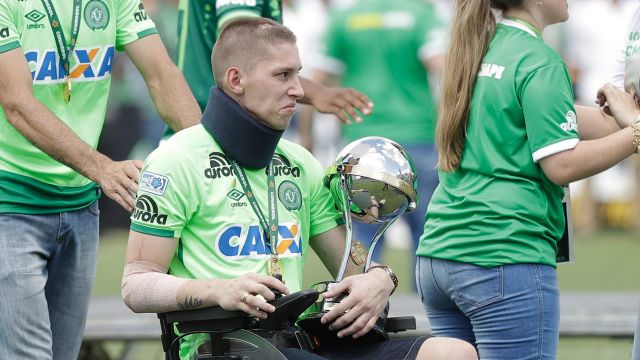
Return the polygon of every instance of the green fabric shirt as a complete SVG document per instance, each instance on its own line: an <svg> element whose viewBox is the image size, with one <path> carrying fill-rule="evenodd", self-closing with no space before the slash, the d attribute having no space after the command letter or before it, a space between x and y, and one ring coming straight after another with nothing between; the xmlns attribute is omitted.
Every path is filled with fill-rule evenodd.
<svg viewBox="0 0 640 360"><path fill-rule="evenodd" d="M547 156L573 148L578 144L577 120L573 104L573 94L567 69L560 56L543 42L539 36L528 27L515 21L505 20L499 24L482 63L476 82L471 103L467 136L460 167L452 172L440 172L440 184L434 194L428 209L424 233L420 240L417 255L470 263L487 267L516 263L541 263L555 266L556 243L562 236L565 222L562 208L563 188L552 183L544 174L537 161Z"/></svg>
<svg viewBox="0 0 640 360"><path fill-rule="evenodd" d="M343 136L349 142L367 136L384 136L405 145L433 142L436 117L435 101L429 87L429 75L422 62L443 52L445 30L432 4L419 0L361 0L349 8L333 13L327 33L325 54L328 58L321 67L328 72L341 76L341 84L358 89L367 95L375 104L374 112L361 123L343 127Z"/></svg>
<svg viewBox="0 0 640 360"><path fill-rule="evenodd" d="M210 88L214 85L211 60L212 51L219 32L223 25L229 21L241 17L265 17L278 22L282 22L282 5L280 0L180 0L179 5L178 34L178 66L183 73L201 109L204 110L208 100Z"/></svg>
<svg viewBox="0 0 640 360"><path fill-rule="evenodd" d="M28 64L33 81L33 90L36 97L43 104L85 142L95 148L103 125L111 79L111 71L115 49L121 50L124 45L155 32L155 25L147 16L140 0L92 0L83 2L78 40L70 63L70 74L72 85L72 100L66 105L63 100L63 86L65 74L61 64L47 14L41 0L0 1L0 52L21 48ZM65 165L53 159L33 145L8 122L4 112L0 108L0 213L44 214L78 209L90 205L98 196L97 185ZM52 0L68 44L71 40L72 0Z"/></svg>
<svg viewBox="0 0 640 360"><path fill-rule="evenodd" d="M131 217L133 230L150 235L179 238L179 245L169 271L176 276L195 279L206 278L233 278L249 272L267 274L268 244L258 218L253 211L239 182L233 172L224 153L201 124L179 132L153 152L146 160L141 178L135 209ZM274 157L279 225L278 253L284 267L284 279L291 292L301 290L304 260L308 252L309 238L338 226L341 215L335 208L330 192L323 184L323 168L310 153L299 146L283 139L277 146ZM268 218L267 195L267 178L265 169L246 169L247 178L263 212Z"/></svg>
<svg viewBox="0 0 640 360"><path fill-rule="evenodd" d="M268 275L267 261L271 252L264 231L226 157L212 137L201 124L181 131L174 135L147 158L141 176L135 210L131 216L132 230L150 235L179 238L179 243L169 269L170 273L176 276L193 279L213 278L226 279L234 278L249 272ZM301 291L304 263L309 251L309 238L332 229L342 223L342 215L336 209L330 192L323 184L323 169L319 162L304 148L284 139L279 142L273 157L277 195L278 225L277 253L281 261L284 280L290 292ZM267 194L267 178L265 169L245 170L251 189L264 214L268 217ZM195 352L206 336L199 334L189 337L181 345L181 359L192 359Z"/></svg>

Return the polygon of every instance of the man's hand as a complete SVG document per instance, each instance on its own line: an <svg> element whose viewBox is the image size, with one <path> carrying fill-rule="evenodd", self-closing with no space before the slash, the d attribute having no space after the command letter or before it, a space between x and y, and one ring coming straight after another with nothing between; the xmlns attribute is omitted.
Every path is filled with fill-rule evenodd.
<svg viewBox="0 0 640 360"><path fill-rule="evenodd" d="M337 116L342 123L350 125L352 117L356 123L362 121L356 110L365 115L371 114L374 105L367 96L351 88L329 87L302 77L300 79L305 95L300 102L312 105L318 112L325 113L331 113Z"/></svg>
<svg viewBox="0 0 640 360"><path fill-rule="evenodd" d="M218 298L217 303L226 310L239 310L262 319L267 318L267 313L271 313L275 311L275 307L264 300L270 301L275 299L275 293L271 290L276 290L284 294L289 294L288 290L284 283L273 277L252 273L248 273L234 279L228 280L224 280L224 284L222 288L216 290Z"/></svg>
<svg viewBox="0 0 640 360"><path fill-rule="evenodd" d="M134 209L135 203L134 195L137 191L139 175L143 165L143 162L139 160L129 160L117 162L106 159L98 169L97 174L94 181L100 185L105 195L116 202L126 210L130 212Z"/></svg>
<svg viewBox="0 0 640 360"><path fill-rule="evenodd" d="M351 335L355 338L359 338L369 332L375 324L387 303L390 295L394 288L394 284L384 270L375 269L368 273L347 277L329 291L321 295L325 298L331 298L348 291L349 295L322 317L321 322L325 324L330 324L329 329L333 331L341 330L337 334L340 338Z"/></svg>
<svg viewBox="0 0 640 360"><path fill-rule="evenodd" d="M614 117L619 126L623 128L630 126L640 114L640 110L631 94L625 92L608 83L598 90L597 97L597 102L600 107L604 107L604 112Z"/></svg>

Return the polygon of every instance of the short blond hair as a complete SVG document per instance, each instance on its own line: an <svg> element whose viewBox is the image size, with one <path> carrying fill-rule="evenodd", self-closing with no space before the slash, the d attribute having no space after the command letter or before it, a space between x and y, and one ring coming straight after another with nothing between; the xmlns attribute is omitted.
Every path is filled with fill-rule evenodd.
<svg viewBox="0 0 640 360"><path fill-rule="evenodd" d="M269 56L274 48L283 43L296 45L296 36L291 30L272 20L258 17L246 17L231 21L224 26L217 40L212 53L212 65L214 77L219 87L224 88L224 77L228 67L237 67L245 71L252 71L256 64Z"/></svg>

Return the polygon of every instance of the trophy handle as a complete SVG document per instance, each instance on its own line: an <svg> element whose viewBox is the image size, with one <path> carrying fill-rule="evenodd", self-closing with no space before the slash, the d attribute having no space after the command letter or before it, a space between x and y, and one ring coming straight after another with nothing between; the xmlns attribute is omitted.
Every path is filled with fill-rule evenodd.
<svg viewBox="0 0 640 360"><path fill-rule="evenodd" d="M346 232L345 241L345 247L340 268L335 280L336 282L340 282L344 277L351 249L352 243L352 221L350 213L351 203L350 197L348 195L347 180L347 176L344 174L340 174L340 189L342 193L342 202L343 210L345 221Z"/></svg>

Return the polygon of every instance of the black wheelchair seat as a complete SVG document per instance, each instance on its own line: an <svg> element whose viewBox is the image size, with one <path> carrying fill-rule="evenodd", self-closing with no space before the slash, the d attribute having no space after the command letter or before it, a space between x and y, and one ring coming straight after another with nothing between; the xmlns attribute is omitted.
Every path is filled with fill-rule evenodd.
<svg viewBox="0 0 640 360"><path fill-rule="evenodd" d="M275 306L275 311L268 315L268 319L257 319L242 311L231 311L225 310L218 306L201 309L170 312L157 314L161 325L161 340L166 360L179 360L178 345L180 339L187 335L199 333L208 333L211 338L207 347L210 351L208 355L198 356L199 359L282 359L275 354L280 352L266 340L246 330L255 330L274 331L284 329L293 325L299 316L312 304L318 299L319 293L315 290L309 289L278 297L269 303ZM246 355L229 355L232 350ZM174 325L177 330L180 336L174 330Z"/></svg>

